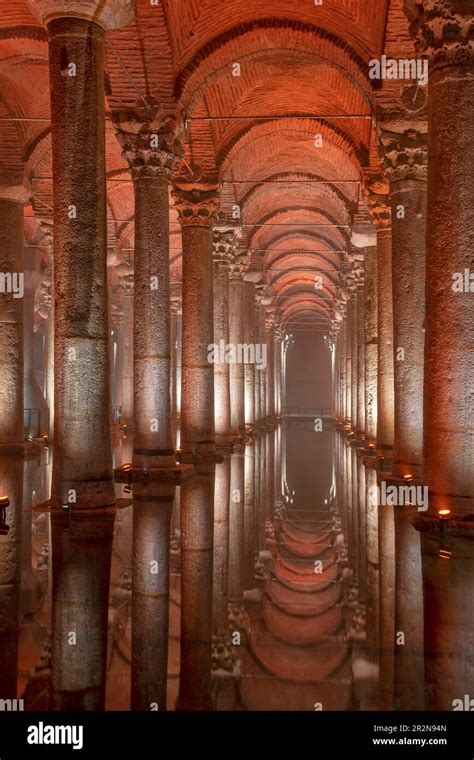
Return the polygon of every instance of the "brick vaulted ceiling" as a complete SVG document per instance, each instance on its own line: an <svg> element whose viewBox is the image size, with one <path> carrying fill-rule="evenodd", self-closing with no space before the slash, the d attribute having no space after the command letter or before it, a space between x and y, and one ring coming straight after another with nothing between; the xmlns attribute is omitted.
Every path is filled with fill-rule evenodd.
<svg viewBox="0 0 474 760"><path fill-rule="evenodd" d="M241 210L242 245L250 251L251 268L260 272L261 280L271 288L285 324L329 324L341 295L341 272L350 254L350 226L364 204L361 186L364 170L378 170L374 121L377 97L367 73L369 60L386 52L403 55L412 50L401 0L323 0L322 6L308 0L170 0L135 0L136 18L130 26L107 35L107 113L133 108L152 97L164 112L177 115L186 142L181 173L199 182L217 182L220 186L223 212L230 217L236 206ZM38 218L51 216L52 195L47 34L28 10L26 0L10 0L0 20L0 171L3 184L30 183L32 196L25 215ZM133 193L129 173L109 117L106 134L107 150L109 241L114 263L133 258ZM180 277L180 238L176 212L170 207L172 280ZM323 289L314 288L316 274L322 276ZM240 76L234 76L235 64L240 64Z"/></svg>

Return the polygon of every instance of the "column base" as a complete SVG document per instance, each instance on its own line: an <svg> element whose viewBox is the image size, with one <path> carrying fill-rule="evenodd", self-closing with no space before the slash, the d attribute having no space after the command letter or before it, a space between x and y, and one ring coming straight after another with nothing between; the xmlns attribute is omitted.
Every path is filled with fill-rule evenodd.
<svg viewBox="0 0 474 760"><path fill-rule="evenodd" d="M163 482L175 484L179 484L194 473L194 467L190 464L177 463L173 465L165 467L150 467L146 468L131 464L125 464L118 468L114 469L114 482L127 484L138 483L144 484L149 483Z"/></svg>
<svg viewBox="0 0 474 760"><path fill-rule="evenodd" d="M225 458L223 454L216 451L199 451L195 452L181 451L177 450L177 458L180 463L195 465L207 463L213 464L213 463L217 464L223 462Z"/></svg>

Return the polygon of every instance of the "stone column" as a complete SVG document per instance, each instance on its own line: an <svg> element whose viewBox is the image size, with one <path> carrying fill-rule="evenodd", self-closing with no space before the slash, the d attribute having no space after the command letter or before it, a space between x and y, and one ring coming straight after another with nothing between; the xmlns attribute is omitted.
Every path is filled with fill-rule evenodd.
<svg viewBox="0 0 474 760"><path fill-rule="evenodd" d="M128 428L132 428L133 424L133 382L134 384L133 355L134 315L134 282L133 268L128 261L124 261L119 265L118 269L123 301L123 348L122 371L122 404L121 425Z"/></svg>
<svg viewBox="0 0 474 760"><path fill-rule="evenodd" d="M245 489L244 500L244 537L243 544L244 548L243 567L243 581L244 589L251 589L255 587L254 578L255 544L255 525L256 521L255 510L255 449L254 442L250 442L245 447L244 472L244 485Z"/></svg>
<svg viewBox="0 0 474 760"><path fill-rule="evenodd" d="M357 387L357 419L356 432L359 439L363 439L365 432L365 335L365 316L364 312L365 292L364 280L362 279L357 284Z"/></svg>
<svg viewBox="0 0 474 760"><path fill-rule="evenodd" d="M244 579L244 500L245 496L244 483L245 466L244 461L244 450L242 446L236 446L231 456L230 506L229 523L229 606L233 619L238 622L243 601Z"/></svg>
<svg viewBox="0 0 474 760"><path fill-rule="evenodd" d="M372 214L377 231L377 285L378 299L377 303L378 323L378 364L377 387L377 450L386 457L391 451L393 446L394 426L394 370L392 272L391 211L387 197L370 195L369 201Z"/></svg>
<svg viewBox="0 0 474 760"><path fill-rule="evenodd" d="M214 389L216 445L221 448L229 448L231 443L231 410L230 369L229 364L226 360L226 350L230 341L229 329L230 273L230 265L233 259L235 240L235 229L226 227L215 227L213 233L214 259L214 344L216 348L216 356L214 360Z"/></svg>
<svg viewBox="0 0 474 760"><path fill-rule="evenodd" d="M169 254L169 188L174 168L181 153L174 119L157 113L156 108L150 106L148 112L142 116L134 112L122 112L114 114L114 122L120 144L130 167L134 188L135 210L134 297L134 333L133 344L134 398L133 467L143 470L174 468L176 460L171 434L170 376L171 372Z"/></svg>
<svg viewBox="0 0 474 760"><path fill-rule="evenodd" d="M405 9L410 19L417 51L429 59L428 110L428 189L427 212L425 367L424 376L424 480L428 483L430 495L430 513L446 507L460 515L472 515L474 492L472 445L473 422L472 377L474 341L474 279L472 263L474 256L474 189L472 181L474 170L474 133L472 128L474 91L474 42L472 35L474 16L472 4L461 0L421 0L416 3L406 0Z"/></svg>
<svg viewBox="0 0 474 760"><path fill-rule="evenodd" d="M127 25L133 20L132 2L89 0L65 4L60 0L30 0L29 8L47 27L49 39L54 206L55 348L55 427L52 496L52 504L73 503L76 508L104 506L115 502L113 486L110 429L109 335L107 297L105 142L105 96L104 87L105 31Z"/></svg>
<svg viewBox="0 0 474 760"><path fill-rule="evenodd" d="M44 274L44 297L46 301L44 305L46 312L44 316L46 321L45 330L45 373L44 394L49 411L49 441L52 442L54 438L54 283L54 268L53 261L54 257L53 244L53 229L52 220L44 218L40 220L40 227L44 234L47 247L49 265Z"/></svg>
<svg viewBox="0 0 474 760"><path fill-rule="evenodd" d="M347 347L347 340L346 336L347 330L347 306L343 316L339 338L340 359L341 377L340 397L341 417L341 423L346 424L346 394L347 372L347 359L346 355Z"/></svg>
<svg viewBox="0 0 474 760"><path fill-rule="evenodd" d="M386 173L390 181L392 220L393 323L394 337L394 406L395 410L393 466L392 473L397 476L410 475L421 478L423 447L423 395L425 292L426 185L427 167L426 137L415 130L410 130L402 134L382 132Z"/></svg>
<svg viewBox="0 0 474 760"><path fill-rule="evenodd" d="M213 623L213 670L227 669L231 670L229 642L228 595L229 530L230 471L230 459L227 455L223 462L216 464L214 511L214 524L213 587L212 591L213 605L212 609Z"/></svg>
<svg viewBox="0 0 474 760"><path fill-rule="evenodd" d="M178 311L180 307L179 299L172 297L170 305L170 314L171 368L170 386L171 404L171 422L173 445L176 449L177 419L177 356L178 334Z"/></svg>
<svg viewBox="0 0 474 760"><path fill-rule="evenodd" d="M133 550L132 575L133 579L132 612L131 709L137 711L166 710L167 703L169 599L170 526L175 487L171 485L159 484L144 486L135 483L133 493Z"/></svg>
<svg viewBox="0 0 474 760"><path fill-rule="evenodd" d="M23 306L24 328L24 408L31 410L31 420L32 428L28 433L34 437L47 435L49 411L41 388L38 383L34 370L34 345L35 323L35 294L40 285L43 278L41 267L44 262L41 251L38 246L26 246L23 253L24 263L24 287Z"/></svg>
<svg viewBox="0 0 474 760"><path fill-rule="evenodd" d="M235 437L242 436L245 432L245 399L244 364L239 353L239 347L244 345L244 266L242 259L238 259L232 264L230 274L229 307L229 335L231 348L234 354L233 359L230 364L230 384L231 422L232 432Z"/></svg>
<svg viewBox="0 0 474 760"><path fill-rule="evenodd" d="M265 323L265 330L267 349L266 385L266 416L270 421L274 421L275 411L275 373L274 350L274 313L267 313Z"/></svg>
<svg viewBox="0 0 474 760"><path fill-rule="evenodd" d="M278 419L281 415L281 346L282 330L280 325L276 325L274 329L274 367L275 389L275 414Z"/></svg>
<svg viewBox="0 0 474 760"><path fill-rule="evenodd" d="M345 339L345 422L347 426L352 427L352 422L351 416L352 412L352 326L353 302L352 297L347 303Z"/></svg>
<svg viewBox="0 0 474 760"><path fill-rule="evenodd" d="M377 265L377 253L375 247L369 247L365 250L364 263L364 276L365 280L364 299L365 343L365 445L371 447L375 447L377 430L377 379L378 357L378 328Z"/></svg>
<svg viewBox="0 0 474 760"><path fill-rule="evenodd" d="M17 200L13 191L10 198L5 195L5 190L0 190L0 270L2 275L0 298L0 448L20 452L23 447L24 435L23 344L23 292L24 288L23 255L23 193L20 192Z"/></svg>
<svg viewBox="0 0 474 760"><path fill-rule="evenodd" d="M351 286L352 294L351 302L352 306L351 323L351 429L355 434L358 424L357 414L358 396L358 312L357 289L355 284Z"/></svg>
<svg viewBox="0 0 474 760"><path fill-rule="evenodd" d="M218 202L215 186L203 188L181 185L174 192L175 204L182 229L183 268L182 285L182 370L181 405L181 447L185 456L215 454L214 396L214 365L208 360L214 339L213 267L212 225Z"/></svg>
<svg viewBox="0 0 474 760"><path fill-rule="evenodd" d="M0 543L0 587L1 591L0 604L0 685L2 699L17 699L18 665L18 650L20 626L20 601L21 579L23 486L24 461L20 456L0 459L0 495L3 501L8 500L9 503L0 504L0 523L2 532Z"/></svg>
<svg viewBox="0 0 474 760"><path fill-rule="evenodd" d="M245 414L245 426L248 431L252 431L255 426L255 391L256 373L260 371L256 362L259 357L257 354L256 324L255 317L255 282L246 280L244 283L244 343L248 346L253 347L255 360L254 362L246 362L244 368L245 378L244 376L245 394L244 402Z"/></svg>

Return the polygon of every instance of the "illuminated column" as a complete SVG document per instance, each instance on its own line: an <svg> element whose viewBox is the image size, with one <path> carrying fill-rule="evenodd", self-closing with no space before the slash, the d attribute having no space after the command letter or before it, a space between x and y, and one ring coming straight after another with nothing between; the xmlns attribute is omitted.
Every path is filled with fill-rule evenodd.
<svg viewBox="0 0 474 760"><path fill-rule="evenodd" d="M377 233L377 247L378 337L377 412L377 449L386 457L393 447L394 425L394 374L392 268L391 212L387 197L370 195L369 199L370 207Z"/></svg>
<svg viewBox="0 0 474 760"><path fill-rule="evenodd" d="M170 526L175 486L156 485L144 486L135 483L133 491L133 548L132 575L133 579L132 612L131 709L137 711L166 710L168 662L169 590Z"/></svg>
<svg viewBox="0 0 474 760"><path fill-rule="evenodd" d="M244 485L244 450L242 446L235 447L231 457L230 506L229 523L229 607L232 618L235 622L239 621L243 598L244 582L244 500L245 496Z"/></svg>
<svg viewBox="0 0 474 760"><path fill-rule="evenodd" d="M9 506L0 504L0 637L0 686L2 699L17 699L19 626L20 620L21 556L23 492L23 481L24 461L20 456L0 459L0 497L9 499Z"/></svg>
<svg viewBox="0 0 474 760"><path fill-rule="evenodd" d="M171 433L170 377L171 372L169 254L169 188L174 168L181 153L175 121L170 117L164 117L156 112L156 108L151 107L143 118L134 112L122 112L114 114L114 124L123 153L130 167L134 190L135 212L134 295L134 337L133 341L134 399L133 466L141 469L173 467L176 462Z"/></svg>
<svg viewBox="0 0 474 760"><path fill-rule="evenodd" d="M44 218L40 220L40 227L44 234L48 255L48 268L44 271L45 283L48 287L44 289L49 295L48 302L44 304L45 312L44 317L46 322L45 337L45 370L44 394L49 411L49 440L52 441L54 437L54 284L53 261L54 257L53 244L53 229L52 220Z"/></svg>
<svg viewBox="0 0 474 760"><path fill-rule="evenodd" d="M352 326L353 304L353 299L351 298L347 303L347 307L345 325L346 329L345 330L345 424L352 427L351 413L352 415Z"/></svg>
<svg viewBox="0 0 474 760"><path fill-rule="evenodd" d="M346 344L347 322L347 306L344 305L343 317L339 337L340 361L341 384L340 391L341 424L346 424L346 394L347 372L347 363L346 352L347 348Z"/></svg>
<svg viewBox="0 0 474 760"><path fill-rule="evenodd" d="M230 265L233 259L235 240L235 229L227 227L214 227L213 235L214 285L214 343L217 350L214 362L215 433L217 447L230 447L231 437L231 407L230 374L229 364L226 360L228 346L230 341L229 332L229 300L230 290L229 283Z"/></svg>
<svg viewBox="0 0 474 760"><path fill-rule="evenodd" d="M230 364L230 383L231 423L233 436L243 435L245 431L245 390L243 357L239 356L239 347L244 345L244 267L243 262L240 258L235 260L231 266L229 293L229 333L231 349L234 355Z"/></svg>
<svg viewBox="0 0 474 760"><path fill-rule="evenodd" d="M49 411L42 390L39 385L34 370L34 345L35 323L35 295L43 279L42 269L46 263L41 250L38 246L26 246L24 250L24 287L23 306L24 328L24 409L37 410L40 416L38 423L38 429L36 429L36 416L31 418L33 426L32 434L46 435L48 431L48 423Z"/></svg>
<svg viewBox="0 0 474 760"><path fill-rule="evenodd" d="M421 477L423 448L423 394L425 291L426 186L427 166L426 137L413 129L401 134L382 132L386 173L390 180L392 219L392 247L393 303L395 415L393 464L392 471L395 476L411 475Z"/></svg>
<svg viewBox="0 0 474 760"><path fill-rule="evenodd" d="M134 277L132 265L127 261L123 261L117 268L122 296L123 326L123 337L122 380L122 402L121 425L131 428L133 424L134 361L133 356L134 314Z"/></svg>
<svg viewBox="0 0 474 760"><path fill-rule="evenodd" d="M80 710L95 711L104 709L106 678L108 623L109 585L115 511L104 509L100 516L78 509L51 513L52 548L52 671L51 675L52 705L54 710Z"/></svg>
<svg viewBox="0 0 474 760"><path fill-rule="evenodd" d="M185 455L215 454L214 396L214 365L208 360L214 339L213 266L212 228L214 215L217 210L218 198L215 187L208 185L204 188L180 184L174 191L175 204L182 229L183 272L182 279L182 372L181 395L181 448Z"/></svg>
<svg viewBox="0 0 474 760"><path fill-rule="evenodd" d="M177 394L178 390L177 375L177 355L178 333L178 313L180 306L180 299L172 297L170 305L171 363L171 386L170 390L171 398L171 421L173 445L176 447L177 419Z"/></svg>
<svg viewBox="0 0 474 760"><path fill-rule="evenodd" d="M275 414L275 373L274 350L274 312L271 310L267 312L265 322L265 331L267 350L266 385L266 417L272 422Z"/></svg>
<svg viewBox="0 0 474 760"><path fill-rule="evenodd" d="M245 374L245 425L247 430L252 430L255 426L255 391L256 373L261 372L258 368L257 361L260 357L257 353L256 326L255 313L255 283L246 279L244 282L244 343L253 349L248 348L247 351L253 350L255 362L246 362L244 370Z"/></svg>
<svg viewBox="0 0 474 760"><path fill-rule="evenodd" d="M474 88L474 42L472 36L474 13L471 3L454 0L427 2L405 3L417 50L429 59L428 110L428 177L426 275L426 317L424 391L424 481L428 483L430 495L430 511L448 507L459 515L472 515L474 491L472 448L473 421L472 380L474 336L473 262L474 256L474 191L472 181L474 169L474 135L472 127Z"/></svg>
<svg viewBox="0 0 474 760"><path fill-rule="evenodd" d="M254 577L255 537L255 449L254 442L245 445L244 470L244 534L243 545L244 549L243 566L243 584L245 589L250 589L255 586Z"/></svg>
<svg viewBox="0 0 474 760"><path fill-rule="evenodd" d="M225 457L223 462L216 464L214 510L214 527L213 582L212 593L213 603L212 608L213 630L213 670L224 669L231 670L229 642L228 593L229 527L230 473L230 457Z"/></svg>
<svg viewBox="0 0 474 760"><path fill-rule="evenodd" d="M355 284L351 286L352 295L351 302L352 307L351 320L351 429L355 434L358 424L357 414L358 408L358 309L357 288Z"/></svg>
<svg viewBox="0 0 474 760"><path fill-rule="evenodd" d="M365 292L364 280L362 278L357 285L357 387L357 423L356 430L358 438L363 439L365 432L365 343L366 339L365 334L365 316L364 312Z"/></svg>
<svg viewBox="0 0 474 760"><path fill-rule="evenodd" d="M367 636L367 647L372 656L377 660L380 644L380 598L381 592L379 566L379 510L376 499L367 498L366 505L366 541L367 563L367 600L366 604ZM377 472L371 461L365 461L366 470L365 477L367 494L371 493L370 489L374 489L377 485Z"/></svg>
<svg viewBox="0 0 474 760"><path fill-rule="evenodd" d="M274 360L275 366L274 371L275 375L275 414L278 419L281 415L281 349L282 329L280 325L276 325L274 329Z"/></svg>
<svg viewBox="0 0 474 760"><path fill-rule="evenodd" d="M29 8L47 26L49 41L54 208L55 345L55 428L52 491L52 504L67 503L73 491L75 507L97 507L114 503L110 430L110 405L109 336L107 298L105 140L105 93L104 89L105 31L128 25L133 19L132 4L128 2L89 0L65 4L60 0L29 0Z"/></svg>
<svg viewBox="0 0 474 760"><path fill-rule="evenodd" d="M394 686L395 626L395 538L394 509L404 509L404 507L395 507L383 504L378 507L379 562L379 577L380 591L379 604L380 640L380 710L393 710Z"/></svg>
<svg viewBox="0 0 474 760"><path fill-rule="evenodd" d="M369 247L365 249L364 264L364 276L365 284L364 295L365 299L364 310L365 332L365 440L366 446L375 446L377 430L377 379L378 357L378 329L377 264L377 252L375 247Z"/></svg>
<svg viewBox="0 0 474 760"><path fill-rule="evenodd" d="M23 379L24 370L23 363L23 303L21 285L24 276L23 271L23 204L24 198L20 188L17 201L12 190L11 199L5 194L7 189L0 189L0 269L5 279L4 292L0 292L0 445L2 449L22 450L24 437L24 423L23 416L24 402Z"/></svg>
<svg viewBox="0 0 474 760"><path fill-rule="evenodd" d="M176 710L211 710L211 671L212 607L214 510L215 464L197 462L195 475L184 482L181 488L181 618L179 695Z"/></svg>

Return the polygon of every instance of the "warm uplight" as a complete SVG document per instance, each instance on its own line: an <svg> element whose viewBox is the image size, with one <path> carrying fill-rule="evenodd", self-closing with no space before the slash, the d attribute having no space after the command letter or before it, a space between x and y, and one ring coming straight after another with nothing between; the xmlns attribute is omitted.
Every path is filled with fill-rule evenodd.
<svg viewBox="0 0 474 760"><path fill-rule="evenodd" d="M440 558L449 560L451 558L452 554L451 552L444 549L440 549L439 552L439 556Z"/></svg>
<svg viewBox="0 0 474 760"><path fill-rule="evenodd" d="M405 481L411 481L413 478L414 477L410 474L408 474L403 476Z"/></svg>
<svg viewBox="0 0 474 760"><path fill-rule="evenodd" d="M438 511L438 513L439 517L444 518L450 517L451 511L450 509L442 509Z"/></svg>
<svg viewBox="0 0 474 760"><path fill-rule="evenodd" d="M3 495L1 496L0 497L0 508L3 507L8 507L10 504L9 496Z"/></svg>
<svg viewBox="0 0 474 760"><path fill-rule="evenodd" d="M130 463L126 463L121 466L122 471L126 472L131 470L132 469L132 465Z"/></svg>

